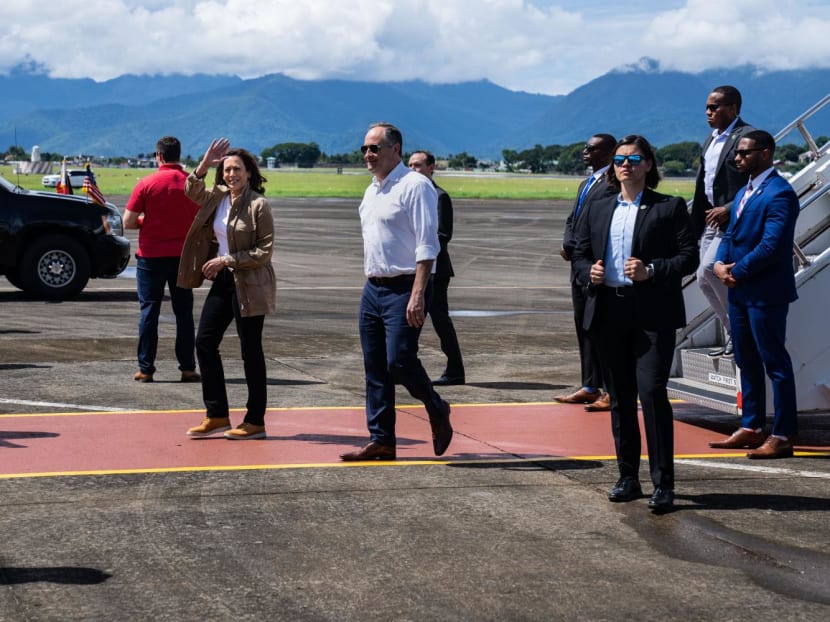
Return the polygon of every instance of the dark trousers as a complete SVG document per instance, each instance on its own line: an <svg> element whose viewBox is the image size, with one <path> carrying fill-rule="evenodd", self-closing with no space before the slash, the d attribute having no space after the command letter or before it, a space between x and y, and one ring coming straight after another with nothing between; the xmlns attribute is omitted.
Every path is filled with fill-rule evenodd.
<svg viewBox="0 0 830 622"><path fill-rule="evenodd" d="M158 337L158 322L166 284L169 291L176 322L175 354L181 371L195 371L193 301L192 290L181 288L176 285L179 261L179 257L162 257L146 258L137 256L136 273L137 292L140 308L137 354L138 366L141 372L152 375L156 370L154 363L157 355Z"/></svg>
<svg viewBox="0 0 830 622"><path fill-rule="evenodd" d="M429 314L435 331L439 338L441 349L447 358L447 362L444 373L447 377L465 377L465 372L461 352L455 329L449 314L448 297L448 290L450 282L450 277L436 278L434 280L432 303L429 307Z"/></svg>
<svg viewBox="0 0 830 622"><path fill-rule="evenodd" d="M794 375L791 359L785 345L788 304L759 307L751 307L730 302L729 312L736 365L740 368L742 399L742 427L754 429L763 428L766 420L766 389L765 374L771 379L774 415L772 434L791 437L797 433L797 408Z"/></svg>
<svg viewBox="0 0 830 622"><path fill-rule="evenodd" d="M407 325L406 312L413 283L412 279L399 281L390 285L376 285L367 280L362 295L359 316L359 330L363 353L366 382L366 403L367 425L371 440L387 446L396 446L395 384L402 384L414 398L423 402L431 419L443 417L445 410L444 403L433 388L430 380L418 357L418 343L421 329ZM426 290L425 303L428 310L431 302L432 288L431 283Z"/></svg>
<svg viewBox="0 0 830 622"><path fill-rule="evenodd" d="M641 446L638 412L638 394L642 408L651 479L655 487L674 489L674 461L673 411L667 395L667 386L675 344L675 330L650 331L637 327L635 296L618 297L611 288L600 288L595 321L597 342L602 362L606 386L611 398L611 419L620 476L638 478Z"/></svg>
<svg viewBox="0 0 830 622"><path fill-rule="evenodd" d="M583 320L585 311L586 297L585 289L580 285L572 284L572 299L575 325L580 357L582 386L596 389L604 387L600 358L590 332L585 330L583 326Z"/></svg>
<svg viewBox="0 0 830 622"><path fill-rule="evenodd" d="M236 330L239 338L248 393L247 410L244 421L256 425L263 425L267 399L266 365L262 345L262 335L265 316L241 317L232 271L224 269L219 274L211 287L203 307L196 339L196 350L202 378L203 397L208 417L229 417L229 408L220 348L224 334L231 322L235 320Z"/></svg>

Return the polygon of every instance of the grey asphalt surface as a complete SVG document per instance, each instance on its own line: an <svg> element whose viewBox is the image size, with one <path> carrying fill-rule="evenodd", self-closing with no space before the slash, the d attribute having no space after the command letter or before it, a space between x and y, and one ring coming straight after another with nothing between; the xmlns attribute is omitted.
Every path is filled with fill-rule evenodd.
<svg viewBox="0 0 830 622"><path fill-rule="evenodd" d="M613 461L558 459L370 467L167 473L0 479L0 620L654 620L747 620L772 617L781 620L830 619L830 462L825 454L760 464L741 459L695 457L677 461L678 511L661 517L648 512L645 499L628 504L609 504L605 494L618 475ZM568 202L458 201L451 251L457 274L449 296L467 367L468 385L443 389L442 395L454 403L542 402L578 383L578 360L573 332L567 266L557 255ZM133 382L137 311L135 282L128 276L93 282L78 299L57 304L31 300L0 279L0 414L125 409L200 409L200 387L179 383L173 351L174 323L169 304L162 311L157 381L150 386ZM361 406L363 379L356 315L363 278L357 201L273 199L277 231L278 314L265 320L271 406ZM245 394L236 338L230 332L223 347L232 405L243 406ZM830 416L815 414L801 417L803 441L830 448ZM728 433L736 423L735 417L701 409L681 409L685 421ZM422 360L432 375L441 373L443 361L434 332L428 326L422 335ZM0 453L26 451L26 436L4 433L0 416ZM207 289L196 292L197 315Z"/></svg>

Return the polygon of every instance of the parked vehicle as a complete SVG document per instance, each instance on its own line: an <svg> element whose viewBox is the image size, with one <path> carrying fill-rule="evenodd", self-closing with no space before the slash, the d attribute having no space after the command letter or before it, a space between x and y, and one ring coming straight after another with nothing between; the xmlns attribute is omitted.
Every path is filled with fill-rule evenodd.
<svg viewBox="0 0 830 622"><path fill-rule="evenodd" d="M38 298L57 300L70 298L81 292L91 278L112 278L124 271L130 259L130 241L123 236L123 222L118 209L109 202L104 206L93 203L84 195L64 195L40 191L29 191L19 187L0 176L0 272L13 285Z"/></svg>
<svg viewBox="0 0 830 622"><path fill-rule="evenodd" d="M86 172L83 170L71 170L67 171L73 190L77 190L82 188ZM60 174L49 174L42 177L42 185L45 187L57 187L60 178Z"/></svg>

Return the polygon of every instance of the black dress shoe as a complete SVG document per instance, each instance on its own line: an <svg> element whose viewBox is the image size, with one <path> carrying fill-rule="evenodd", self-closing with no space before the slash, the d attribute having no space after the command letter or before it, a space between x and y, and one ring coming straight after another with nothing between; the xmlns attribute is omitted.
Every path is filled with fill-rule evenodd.
<svg viewBox="0 0 830 622"><path fill-rule="evenodd" d="M608 493L608 500L614 502L627 502L642 497L642 489L638 480L632 477L622 477Z"/></svg>
<svg viewBox="0 0 830 622"><path fill-rule="evenodd" d="M726 348L722 347L718 347L717 349L711 350L707 352L707 356L711 358L716 358L721 357L724 353Z"/></svg>
<svg viewBox="0 0 830 622"><path fill-rule="evenodd" d="M450 406L447 402L443 402L447 412L439 419L430 420L432 430L433 444L434 452L436 456L440 456L444 454L449 446L453 436L453 430L450 421Z"/></svg>
<svg viewBox="0 0 830 622"><path fill-rule="evenodd" d="M724 347L723 351L722 356L726 358L732 358L734 355L734 350L731 339L730 339Z"/></svg>
<svg viewBox="0 0 830 622"><path fill-rule="evenodd" d="M660 487L657 487L655 490L648 503L649 508L656 512L666 512L672 510L673 506L674 494L673 490Z"/></svg>
<svg viewBox="0 0 830 622"><path fill-rule="evenodd" d="M455 376L444 374L431 382L433 386L463 385L465 384L465 379L464 375Z"/></svg>
<svg viewBox="0 0 830 622"><path fill-rule="evenodd" d="M366 446L359 450L339 455L342 461L358 461L381 460L396 460L396 448L383 445L374 441L370 441Z"/></svg>

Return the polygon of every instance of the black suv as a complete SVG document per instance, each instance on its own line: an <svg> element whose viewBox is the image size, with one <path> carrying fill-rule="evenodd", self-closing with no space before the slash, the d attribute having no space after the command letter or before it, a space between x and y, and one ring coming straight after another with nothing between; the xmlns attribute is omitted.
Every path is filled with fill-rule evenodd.
<svg viewBox="0 0 830 622"><path fill-rule="evenodd" d="M95 204L84 195L68 195L24 190L0 176L0 272L13 285L36 297L54 300L71 298L81 292L91 278L112 278L124 271L130 259L130 241L123 236L123 222L118 209L108 202L106 206Z"/></svg>

